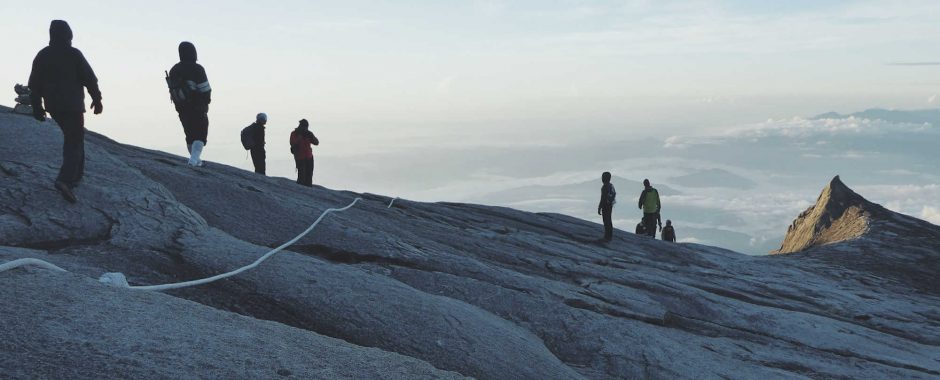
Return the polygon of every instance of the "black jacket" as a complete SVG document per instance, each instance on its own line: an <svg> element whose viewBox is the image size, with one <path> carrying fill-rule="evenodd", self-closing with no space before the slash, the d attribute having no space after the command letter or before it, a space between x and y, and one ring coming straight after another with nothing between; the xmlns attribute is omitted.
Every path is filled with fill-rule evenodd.
<svg viewBox="0 0 940 380"><path fill-rule="evenodd" d="M79 50L71 46L72 38L72 32L68 24L61 20L54 20L50 26L50 44L38 53L33 62L28 84L31 90L31 103L35 110L44 109L52 114L67 112L85 112L84 93L85 87L93 100L101 100L101 93L98 86L98 80L88 62ZM43 100L46 105L43 109Z"/></svg>
<svg viewBox="0 0 940 380"><path fill-rule="evenodd" d="M211 90L205 70L200 64L196 63L197 59L197 53L193 44L189 42L183 42L178 46L180 62L174 65L169 72L170 78L179 79L188 83L196 89L196 94L198 94L187 107L176 105L177 112L190 111L205 113L208 112L208 106L211 102Z"/></svg>
<svg viewBox="0 0 940 380"><path fill-rule="evenodd" d="M603 184L601 191L601 196L598 207L600 209L610 207L614 206L613 205L610 198L611 189L613 185L609 182Z"/></svg>
<svg viewBox="0 0 940 380"><path fill-rule="evenodd" d="M265 140L265 126L261 125L256 122L250 125L250 131L254 145L251 149L253 151L259 150L264 152Z"/></svg>
<svg viewBox="0 0 940 380"><path fill-rule="evenodd" d="M676 237L674 228L671 226L667 226L663 228L662 233L662 239L665 241L674 242L676 241Z"/></svg>

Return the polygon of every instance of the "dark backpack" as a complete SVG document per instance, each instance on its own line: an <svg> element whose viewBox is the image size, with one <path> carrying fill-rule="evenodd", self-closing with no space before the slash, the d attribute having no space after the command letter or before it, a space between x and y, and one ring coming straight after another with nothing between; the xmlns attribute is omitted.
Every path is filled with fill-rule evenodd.
<svg viewBox="0 0 940 380"><path fill-rule="evenodd" d="M256 143L254 140L254 133L252 126L255 124L252 124L242 129L240 139L241 137L241 142L245 150L249 150L253 148Z"/></svg>
<svg viewBox="0 0 940 380"><path fill-rule="evenodd" d="M295 136L297 136L297 132L296 131L292 131L289 139L290 143L290 153L296 155L298 149L297 148L297 144L295 144Z"/></svg>
<svg viewBox="0 0 940 380"><path fill-rule="evenodd" d="M181 78L172 78L166 70L165 72L166 78L171 100L176 106L181 107L191 105L196 96L197 91L193 82L184 80Z"/></svg>
<svg viewBox="0 0 940 380"><path fill-rule="evenodd" d="M614 187L611 183L608 190L608 197L609 203L612 207L616 202L616 192Z"/></svg>

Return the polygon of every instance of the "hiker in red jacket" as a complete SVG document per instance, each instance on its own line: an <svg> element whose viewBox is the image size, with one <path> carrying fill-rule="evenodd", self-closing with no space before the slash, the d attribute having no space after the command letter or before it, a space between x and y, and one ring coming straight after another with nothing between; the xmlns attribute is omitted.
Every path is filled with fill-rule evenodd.
<svg viewBox="0 0 940 380"><path fill-rule="evenodd" d="M295 162L298 173L297 183L306 186L312 186L312 177L314 166L314 162L311 145L318 145L319 141L312 132L308 130L309 124L306 119L301 119L298 126L291 134L290 139L291 151L294 155Z"/></svg>

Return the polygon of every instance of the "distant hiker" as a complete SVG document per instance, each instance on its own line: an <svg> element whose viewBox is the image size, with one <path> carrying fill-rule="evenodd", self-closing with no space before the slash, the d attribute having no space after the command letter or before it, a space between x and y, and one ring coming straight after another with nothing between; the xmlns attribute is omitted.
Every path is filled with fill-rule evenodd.
<svg viewBox="0 0 940 380"><path fill-rule="evenodd" d="M638 223L636 227L635 234L640 235L646 235L646 231L642 221Z"/></svg>
<svg viewBox="0 0 940 380"><path fill-rule="evenodd" d="M41 50L34 59L28 85L31 90L30 96L34 118L40 121L45 121L47 110L64 134L62 165L54 186L68 202L74 203L78 201L72 191L82 180L84 169L84 116L85 108L83 87L86 88L92 100L90 107L96 115L102 113L103 107L101 102L102 96L98 86L97 79L90 65L79 50L71 46L73 34L68 24L61 20L53 20L49 28L50 40L49 45Z"/></svg>
<svg viewBox="0 0 940 380"><path fill-rule="evenodd" d="M187 149L191 156L188 163L192 166L202 166L201 154L207 140L209 121L207 115L209 105L211 101L211 90L205 70L197 61L197 53L193 43L183 41L178 48L180 62L174 65L169 72L166 79L176 111L177 111L185 133Z"/></svg>
<svg viewBox="0 0 940 380"><path fill-rule="evenodd" d="M662 229L662 240L669 242L676 242L676 237L674 228L673 228L671 220L667 220L665 228Z"/></svg>
<svg viewBox="0 0 940 380"><path fill-rule="evenodd" d="M298 126L291 134L290 139L291 153L293 153L298 174L297 183L306 186L312 186L312 176L314 168L314 162L311 144L318 145L319 141L309 129L309 122L305 119L301 119Z"/></svg>
<svg viewBox="0 0 940 380"><path fill-rule="evenodd" d="M608 242L612 240L613 231L612 218L612 211L613 207L616 202L616 192L611 180L611 173L607 172L604 172L601 179L603 184L601 190L601 195L598 207L598 214L602 215L604 226L604 240Z"/></svg>
<svg viewBox="0 0 940 380"><path fill-rule="evenodd" d="M649 180L645 179L643 183L644 185L644 189L640 195L638 204L640 209L642 209L644 213L642 222L648 236L655 238L657 223L661 206L659 195L657 190L651 186Z"/></svg>
<svg viewBox="0 0 940 380"><path fill-rule="evenodd" d="M245 149L249 150L256 173L266 175L266 165L265 161L266 157L265 147L265 127L267 120L267 115L263 113L256 114L256 121L250 125L244 128L241 132L241 141Z"/></svg>

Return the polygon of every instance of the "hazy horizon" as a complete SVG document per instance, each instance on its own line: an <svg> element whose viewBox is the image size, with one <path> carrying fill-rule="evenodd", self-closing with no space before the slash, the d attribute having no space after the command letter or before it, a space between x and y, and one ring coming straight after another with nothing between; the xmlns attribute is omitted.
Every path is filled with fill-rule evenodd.
<svg viewBox="0 0 940 380"><path fill-rule="evenodd" d="M940 34L940 3L912 0L901 5L872 1L747 2L736 0L605 2L474 1L457 3L413 2L391 4L353 1L338 3L290 1L276 3L171 1L156 3L107 2L97 6L63 1L12 4L16 17L6 21L7 53L0 63L0 83L26 83L34 55L48 43L49 21L64 18L74 30L74 46L82 50L98 75L105 109L101 116L87 114L86 127L118 141L184 155L183 132L168 96L163 74L178 60L177 45L183 40L194 42L213 88L208 144L203 159L250 169L252 164L239 144L239 132L259 111L268 113L268 175L294 177L286 136L305 117L323 144L316 148L315 184L432 201L487 201L486 195L528 185L562 186L595 178L604 169L628 179L650 178L673 187L719 168L754 184L753 188L730 191L693 188L674 202L741 202L727 211L732 214L760 204L755 194L788 192L775 219L741 217L742 224L768 224L745 232L756 239L796 216L788 214L812 200L832 175L853 171L853 159L878 165L887 154L896 167L880 168L884 173L853 181L878 193L872 199L938 224L938 178L898 175L931 160L929 150L904 151L903 145L923 140L923 133L902 122L864 125L826 138L843 157L833 161L825 152L802 152L812 136L734 135L740 131L797 130L830 133L831 125L814 124L810 117L828 112L852 113L871 108L904 109L939 109L940 59L933 36ZM786 145L808 165L826 169L801 171L762 160L761 149L737 149L759 137L769 149ZM704 141L720 147L685 156L679 150ZM532 199L542 207L589 218L591 207L585 213ZM919 192L903 198L886 189L915 185ZM796 177L787 189L775 176L780 169ZM886 140L880 130L894 130L910 139ZM630 231L630 216L624 215L618 227ZM861 132L872 140L854 139Z"/></svg>

